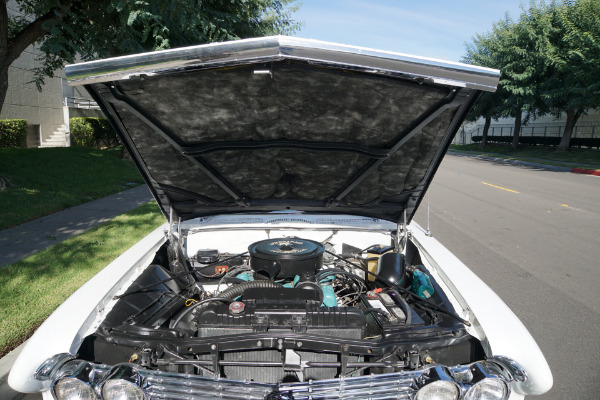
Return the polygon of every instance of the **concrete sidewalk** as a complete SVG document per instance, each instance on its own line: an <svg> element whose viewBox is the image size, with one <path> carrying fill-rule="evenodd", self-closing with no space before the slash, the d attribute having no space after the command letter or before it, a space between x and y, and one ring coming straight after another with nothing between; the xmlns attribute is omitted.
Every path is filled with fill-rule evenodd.
<svg viewBox="0 0 600 400"><path fill-rule="evenodd" d="M25 342L1 359L0 360L0 399L5 400L38 400L42 397L40 393L30 394L25 394L16 392L7 384L8 375L12 366L25 344Z"/></svg>
<svg viewBox="0 0 600 400"><path fill-rule="evenodd" d="M0 231L0 267L8 265L69 238L80 234L92 228L153 199L146 185L142 185L87 203L58 212L18 226ZM16 358L25 344L24 343L0 360L0 400L41 400L40 393L26 395L13 391L7 384L8 375Z"/></svg>
<svg viewBox="0 0 600 400"><path fill-rule="evenodd" d="M69 238L80 234L92 228L117 216L152 200L150 192L145 184L137 187L55 213L18 226L0 231L0 267L6 266L38 252Z"/></svg>

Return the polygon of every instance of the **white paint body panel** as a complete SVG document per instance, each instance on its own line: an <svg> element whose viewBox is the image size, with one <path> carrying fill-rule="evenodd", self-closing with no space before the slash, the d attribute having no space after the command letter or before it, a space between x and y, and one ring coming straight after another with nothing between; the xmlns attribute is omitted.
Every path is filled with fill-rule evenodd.
<svg viewBox="0 0 600 400"><path fill-rule="evenodd" d="M151 233L116 259L86 283L68 298L38 329L25 346L12 368L9 376L8 383L14 390L27 393L45 391L49 389L51 381L41 381L34 379L34 374L41 364L54 355L61 353L69 353L75 355L88 331L95 330L98 324L106 315L114 303L113 296L124 291L139 274L150 264L156 251L166 239L164 233L166 223Z"/></svg>

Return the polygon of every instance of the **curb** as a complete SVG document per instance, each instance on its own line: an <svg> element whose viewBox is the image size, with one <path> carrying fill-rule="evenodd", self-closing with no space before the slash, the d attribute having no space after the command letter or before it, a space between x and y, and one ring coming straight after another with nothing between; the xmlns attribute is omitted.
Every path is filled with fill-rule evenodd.
<svg viewBox="0 0 600 400"><path fill-rule="evenodd" d="M481 155L477 154L472 154L456 151L449 150L447 153L449 155L474 158L488 161L503 162L501 163L521 165L550 171L561 172L565 172L598 176L600 176L600 170L590 169L575 167L565 167L520 160L515 160Z"/></svg>
<svg viewBox="0 0 600 400"><path fill-rule="evenodd" d="M585 174L589 175L600 176L600 170L594 170L578 168L572 168L570 172L580 174Z"/></svg>

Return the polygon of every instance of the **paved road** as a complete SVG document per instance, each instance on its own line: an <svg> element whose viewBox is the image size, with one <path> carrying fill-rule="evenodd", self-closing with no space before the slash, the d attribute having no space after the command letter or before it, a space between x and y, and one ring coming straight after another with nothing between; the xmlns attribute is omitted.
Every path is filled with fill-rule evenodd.
<svg viewBox="0 0 600 400"><path fill-rule="evenodd" d="M443 162L430 188L430 218L433 235L460 258L502 298L522 320L537 341L549 363L554 375L554 388L538 399L598 399L600 391L600 370L598 363L600 352L600 177L562 172L554 172L448 155ZM426 227L426 200L414 219Z"/></svg>

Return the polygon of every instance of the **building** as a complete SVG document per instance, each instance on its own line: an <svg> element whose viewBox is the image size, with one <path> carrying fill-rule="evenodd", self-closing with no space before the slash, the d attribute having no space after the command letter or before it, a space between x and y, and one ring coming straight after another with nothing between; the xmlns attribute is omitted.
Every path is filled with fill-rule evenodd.
<svg viewBox="0 0 600 400"><path fill-rule="evenodd" d="M24 119L28 121L27 147L56 147L69 145L69 117L86 116L102 116L97 106L85 92L68 86L63 71L56 71L54 78L46 78L41 93L36 87L34 80L34 69L39 63L37 59L41 53L33 46L29 46L11 66L9 70L9 85L4 104L0 115L0 119ZM10 0L7 5L9 15L22 15L18 9L18 5L14 0Z"/></svg>
<svg viewBox="0 0 600 400"><path fill-rule="evenodd" d="M533 136L562 137L566 118L564 115L559 118L547 115L534 120L532 119L521 126L520 136ZM596 110L580 117L574 128L572 138L600 138L600 110ZM485 120L481 118L475 122L465 123L457 133L453 141L454 144L471 144L473 136L481 136L483 131ZM488 133L489 136L512 136L514 127L514 118L501 118L496 121L492 120ZM526 118L525 113L522 118Z"/></svg>

